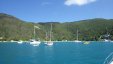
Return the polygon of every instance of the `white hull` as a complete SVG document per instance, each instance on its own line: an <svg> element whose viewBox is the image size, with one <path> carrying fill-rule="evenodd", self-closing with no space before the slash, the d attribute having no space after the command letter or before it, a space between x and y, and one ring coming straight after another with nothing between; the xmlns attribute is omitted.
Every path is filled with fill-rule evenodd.
<svg viewBox="0 0 113 64"><path fill-rule="evenodd" d="M54 42L50 41L46 43L46 45L51 46L54 44L52 43Z"/></svg>
<svg viewBox="0 0 113 64"><path fill-rule="evenodd" d="M78 43L83 41L76 40L73 42L77 42Z"/></svg>
<svg viewBox="0 0 113 64"><path fill-rule="evenodd" d="M38 41L31 41L30 44L34 46L37 46L42 42Z"/></svg>
<svg viewBox="0 0 113 64"><path fill-rule="evenodd" d="M23 41L19 41L16 43L21 44L23 43Z"/></svg>
<svg viewBox="0 0 113 64"><path fill-rule="evenodd" d="M109 64L113 64L113 60L112 62Z"/></svg>

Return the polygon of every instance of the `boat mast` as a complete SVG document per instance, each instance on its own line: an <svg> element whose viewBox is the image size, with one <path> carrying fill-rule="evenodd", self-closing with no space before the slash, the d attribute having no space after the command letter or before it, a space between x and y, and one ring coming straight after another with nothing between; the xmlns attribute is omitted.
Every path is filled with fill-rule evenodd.
<svg viewBox="0 0 113 64"><path fill-rule="evenodd" d="M46 31L46 38L45 38L47 42L48 38L48 33Z"/></svg>
<svg viewBox="0 0 113 64"><path fill-rule="evenodd" d="M37 26L34 26L34 40L36 38L36 34L35 36L36 32L35 33L37 27L37 29L41 29Z"/></svg>
<svg viewBox="0 0 113 64"><path fill-rule="evenodd" d="M51 38L52 36L52 24L51 22L50 34L50 41L53 39Z"/></svg>
<svg viewBox="0 0 113 64"><path fill-rule="evenodd" d="M76 37L78 41L78 28L77 30L77 36Z"/></svg>
<svg viewBox="0 0 113 64"><path fill-rule="evenodd" d="M35 38L35 32L36 34L35 29L35 25L34 28L34 40Z"/></svg>

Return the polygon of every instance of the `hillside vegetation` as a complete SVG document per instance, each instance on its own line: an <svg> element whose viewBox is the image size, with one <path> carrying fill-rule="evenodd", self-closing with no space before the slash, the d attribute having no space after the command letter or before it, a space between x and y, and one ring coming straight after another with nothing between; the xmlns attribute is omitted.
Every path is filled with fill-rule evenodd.
<svg viewBox="0 0 113 64"><path fill-rule="evenodd" d="M13 16L7 14L1 13L0 14L0 40L8 40L6 41L11 40L28 40L33 38L33 29L35 24L36 26L40 27L40 29L36 29L36 39L45 40L46 40L46 33L49 33L50 29L50 25L51 23L53 24L52 39L53 40L76 40L76 36L77 35L76 33L78 29L79 32L79 40L91 40L96 41L94 40L99 40L99 38L100 36L105 34L108 33L111 35L113 35L113 24L113 19L106 19L100 18L90 19L78 21L68 22L61 23L57 22L50 22L42 23L44 22L35 23L27 22L19 19ZM113 36L112 37L111 39L113 39Z"/></svg>

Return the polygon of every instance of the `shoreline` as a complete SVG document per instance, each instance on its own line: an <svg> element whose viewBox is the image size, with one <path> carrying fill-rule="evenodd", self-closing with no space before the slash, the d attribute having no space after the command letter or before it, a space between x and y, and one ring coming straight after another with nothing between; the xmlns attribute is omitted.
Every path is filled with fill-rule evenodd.
<svg viewBox="0 0 113 64"><path fill-rule="evenodd" d="M64 42L68 42L66 43L71 42L79 43L86 42L113 42L113 41L83 41L79 42L73 41L51 41L55 43L56 42L62 42L60 43ZM18 41L0 41L1 42L20 42ZM45 43L46 42L50 42L48 41L41 41L39 42ZM24 42L29 43L31 41L21 41Z"/></svg>

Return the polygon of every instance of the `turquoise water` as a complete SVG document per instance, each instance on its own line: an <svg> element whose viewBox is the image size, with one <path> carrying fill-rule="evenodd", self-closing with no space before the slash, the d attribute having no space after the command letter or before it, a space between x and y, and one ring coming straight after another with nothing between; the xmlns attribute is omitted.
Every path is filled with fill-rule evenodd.
<svg viewBox="0 0 113 64"><path fill-rule="evenodd" d="M101 42L102 43L96 42L91 42L90 44L86 45L85 45L82 43L70 43L72 42L68 43L64 42L65 43L54 43L54 45L52 46L46 46L46 45L42 43L38 46L35 47L27 43L20 44L14 43L0 43L0 64L103 64L104 61L107 56L112 52L113 52L113 43L109 43Z"/></svg>

